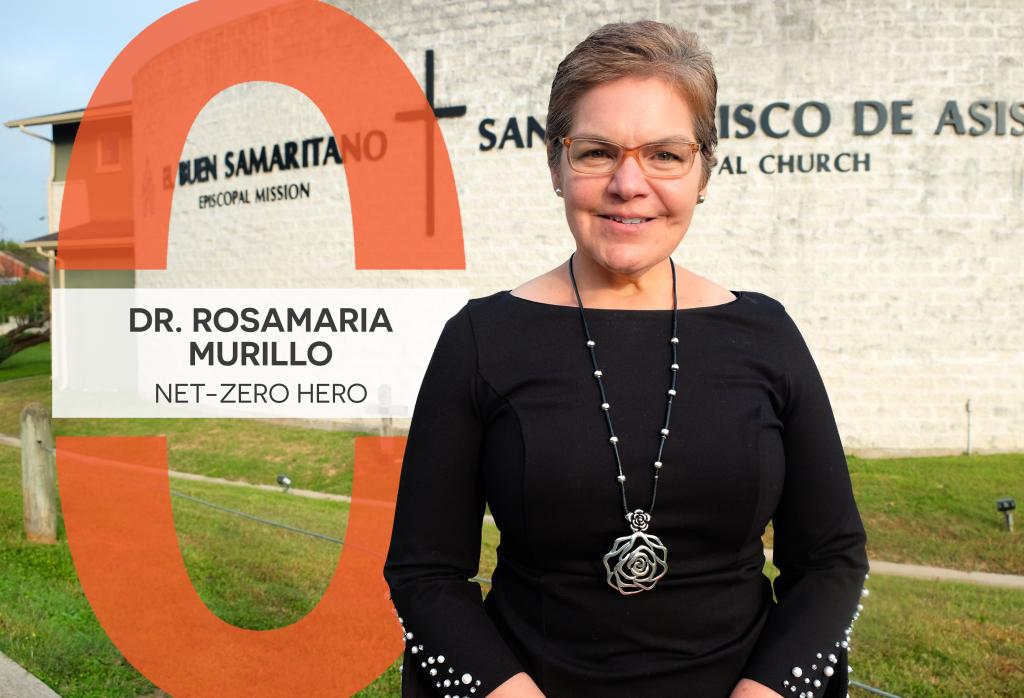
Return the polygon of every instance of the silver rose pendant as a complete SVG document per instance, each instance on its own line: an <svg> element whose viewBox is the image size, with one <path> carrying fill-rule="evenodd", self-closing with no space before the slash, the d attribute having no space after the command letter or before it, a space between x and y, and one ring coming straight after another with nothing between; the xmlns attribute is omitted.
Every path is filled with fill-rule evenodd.
<svg viewBox="0 0 1024 698"><path fill-rule="evenodd" d="M667 550L658 537L644 532L648 527L650 515L640 509L625 515L633 530L633 534L617 538L611 550L603 558L608 584L624 595L629 595L653 589L656 583L667 571Z"/></svg>

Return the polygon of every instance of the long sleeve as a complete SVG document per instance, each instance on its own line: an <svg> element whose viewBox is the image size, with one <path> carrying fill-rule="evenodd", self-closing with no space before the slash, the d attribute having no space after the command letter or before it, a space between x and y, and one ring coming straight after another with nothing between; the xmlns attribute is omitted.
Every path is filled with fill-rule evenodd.
<svg viewBox="0 0 1024 698"><path fill-rule="evenodd" d="M432 355L415 404L400 479L392 537L384 572L406 641L402 697L439 696L485 696L510 677L523 669L485 611L479 584L467 581L478 573L484 500L479 456L484 430L479 409L477 353L468 304L447 322Z"/></svg>
<svg viewBox="0 0 1024 698"><path fill-rule="evenodd" d="M781 309L779 349L784 370L785 402L782 411L785 475L782 493L772 518L774 530L774 564L781 572L774 582L775 602L742 675L783 694L809 698L845 697L848 680L847 660L853 624L859 614L868 567L865 532L854 500L846 460L825 386L804 340L790 316Z"/></svg>

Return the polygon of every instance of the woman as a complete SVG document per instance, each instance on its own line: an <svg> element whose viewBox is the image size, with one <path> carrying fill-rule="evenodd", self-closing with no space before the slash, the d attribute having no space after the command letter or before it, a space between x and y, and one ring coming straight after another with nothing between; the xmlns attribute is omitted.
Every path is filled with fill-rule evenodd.
<svg viewBox="0 0 1024 698"><path fill-rule="evenodd" d="M403 696L576 697L845 696L849 638L866 574L865 538L826 390L797 328L780 303L759 292L729 290L675 265L671 258L706 192L717 140L714 122L717 83L710 60L693 35L653 21L602 26L560 63L552 86L547 125L549 163L555 195L561 196L577 249L565 264L514 289L471 301L445 325L425 376L412 418L385 575L405 634ZM469 579L477 573L485 501L502 536L488 597ZM763 573L762 533L770 519L775 526L774 561L781 571L773 588Z"/></svg>

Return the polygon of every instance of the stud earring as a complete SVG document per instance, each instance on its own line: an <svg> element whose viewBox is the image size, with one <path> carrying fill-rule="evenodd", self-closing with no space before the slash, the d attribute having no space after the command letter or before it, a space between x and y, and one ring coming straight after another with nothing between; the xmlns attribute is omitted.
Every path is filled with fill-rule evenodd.
<svg viewBox="0 0 1024 698"><path fill-rule="evenodd" d="M706 199L705 195L701 194L697 196L697 202L698 204L702 204L704 203Z"/></svg>
<svg viewBox="0 0 1024 698"><path fill-rule="evenodd" d="M559 187L554 190L556 195L557 196L561 197L562 195L562 191Z"/></svg>

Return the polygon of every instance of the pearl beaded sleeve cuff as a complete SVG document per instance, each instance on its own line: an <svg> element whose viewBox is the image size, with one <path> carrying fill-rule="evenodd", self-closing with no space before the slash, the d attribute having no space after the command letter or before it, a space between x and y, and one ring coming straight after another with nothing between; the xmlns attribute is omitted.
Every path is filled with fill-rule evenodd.
<svg viewBox="0 0 1024 698"><path fill-rule="evenodd" d="M800 698L824 698L826 694L824 688L831 677L836 676L837 666L840 671L845 663L847 674L852 673L852 668L848 661L841 662L841 658L845 653L847 657L852 648L851 638L854 624L864 607L859 602L842 639L834 642L834 647L827 647L816 653L809 663L809 669L805 668L808 664L792 666L789 678L782 680L783 695L790 693ZM861 590L861 598L866 598L870 592L866 587ZM845 691L833 691L833 695L839 695ZM847 682L840 674L844 687ZM864 580L869 579L867 573Z"/></svg>

